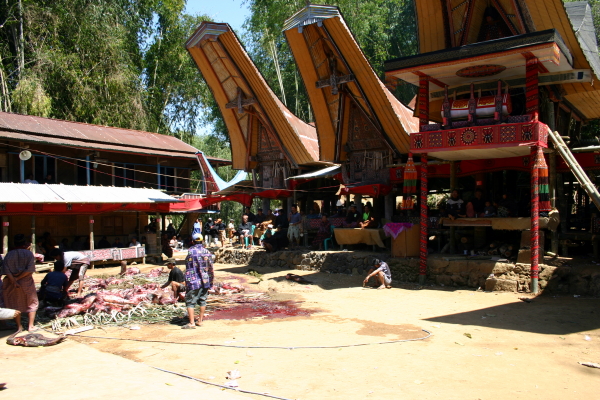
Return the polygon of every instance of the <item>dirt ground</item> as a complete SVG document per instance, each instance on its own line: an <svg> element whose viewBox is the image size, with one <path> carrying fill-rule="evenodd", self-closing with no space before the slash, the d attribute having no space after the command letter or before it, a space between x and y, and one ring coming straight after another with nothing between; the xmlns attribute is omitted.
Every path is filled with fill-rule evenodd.
<svg viewBox="0 0 600 400"><path fill-rule="evenodd" d="M142 325L140 330L117 327L94 329L53 348L27 349L0 344L0 357L3 365L0 382L8 381L10 389L1 392L4 399L22 398L36 388L47 398L64 398L64 390L54 396L42 382L54 376L54 386L69 385L75 379L83 391L86 381L112 383L94 386L94 395L81 396L81 391L73 392L69 398L115 398L115 387L129 398L164 398L164 394L193 394L195 398L265 398L220 390L149 368L153 366L223 384L228 370L237 369L241 372L240 388L290 399L398 399L597 399L600 386L600 370L579 366L578 361L600 363L600 299L541 296L528 303L519 300L515 293L488 293L429 286L400 285L388 290L365 289L361 287L362 277L313 272L251 267L263 274L263 282L244 274L249 268L245 266L217 265L216 280L243 280L249 290L268 292L274 300L297 300L304 309L319 310L311 315L281 319L210 320L195 330L182 330L176 325ZM432 336L424 340L353 347L312 349L290 348L305 346L340 346L426 337L430 331ZM165 341L160 343L83 338L87 335ZM283 279L289 271L313 281L313 285L298 284ZM86 372L75 377L56 367L86 365ZM116 273L119 268L98 268L90 271L90 275ZM136 382L130 387L120 385L130 364L127 377ZM239 348L192 345L183 342L240 346ZM14 372L28 367L28 376L24 379ZM245 346L279 346L283 349L249 348ZM156 266L142 266L142 272ZM116 366L110 369L110 356Z"/></svg>

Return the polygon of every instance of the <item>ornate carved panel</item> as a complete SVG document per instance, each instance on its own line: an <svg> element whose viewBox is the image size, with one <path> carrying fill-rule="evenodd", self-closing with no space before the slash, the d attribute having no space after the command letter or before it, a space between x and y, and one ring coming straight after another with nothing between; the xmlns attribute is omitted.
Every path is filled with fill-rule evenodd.
<svg viewBox="0 0 600 400"><path fill-rule="evenodd" d="M274 140L270 136L262 124L261 124L259 128L258 137L258 141L257 158L258 162L270 161L283 160L284 156Z"/></svg>
<svg viewBox="0 0 600 400"><path fill-rule="evenodd" d="M362 183L380 183L385 184L389 182L389 171L386 166L392 163L392 156L390 150L354 152L349 155L349 159L343 166L343 181L349 184Z"/></svg>
<svg viewBox="0 0 600 400"><path fill-rule="evenodd" d="M290 174L290 163L284 160L280 160L278 161L270 161L261 163L259 169L259 177L260 187L264 189L285 189L287 186L285 179Z"/></svg>
<svg viewBox="0 0 600 400"><path fill-rule="evenodd" d="M352 101L349 110L349 130L346 145L347 152L370 150L377 149L386 149L388 148L385 143L381 138L381 134L377 131L369 119L364 114L360 108Z"/></svg>

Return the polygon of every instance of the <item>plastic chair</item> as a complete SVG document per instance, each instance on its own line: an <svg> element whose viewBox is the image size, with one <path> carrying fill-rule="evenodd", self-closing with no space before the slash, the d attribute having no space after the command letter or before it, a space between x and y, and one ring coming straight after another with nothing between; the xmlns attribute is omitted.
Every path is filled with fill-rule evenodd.
<svg viewBox="0 0 600 400"><path fill-rule="evenodd" d="M253 240L253 236L255 229L256 226L254 225L252 225L252 228L250 232L250 238L252 241L252 245L254 244ZM248 241L249 237L244 237L244 240L246 248L249 246Z"/></svg>
<svg viewBox="0 0 600 400"><path fill-rule="evenodd" d="M328 243L331 243L333 248L333 243L332 239L334 234L334 227L335 226L331 225L331 235L330 237L325 239L323 243L324 250L327 251L328 249Z"/></svg>

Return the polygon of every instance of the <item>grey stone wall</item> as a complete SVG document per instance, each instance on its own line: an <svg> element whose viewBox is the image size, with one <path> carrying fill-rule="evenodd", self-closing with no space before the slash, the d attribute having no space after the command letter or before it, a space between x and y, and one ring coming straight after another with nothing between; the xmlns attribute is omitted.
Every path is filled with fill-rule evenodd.
<svg viewBox="0 0 600 400"><path fill-rule="evenodd" d="M418 282L419 258L392 258L388 255L362 252L338 251L324 252L302 251L286 251L270 253L261 250L253 251L227 248L217 250L215 254L217 263L240 265L253 265L267 267L308 270L359 275L366 275L374 256L387 262L391 269L393 280L397 282ZM443 286L480 288L487 291L529 292L530 273L528 264L517 264L497 262L489 260L454 260L433 256L428 259L427 281ZM552 293L600 296L600 268L579 270L571 267L556 267L540 264L539 285L540 289Z"/></svg>

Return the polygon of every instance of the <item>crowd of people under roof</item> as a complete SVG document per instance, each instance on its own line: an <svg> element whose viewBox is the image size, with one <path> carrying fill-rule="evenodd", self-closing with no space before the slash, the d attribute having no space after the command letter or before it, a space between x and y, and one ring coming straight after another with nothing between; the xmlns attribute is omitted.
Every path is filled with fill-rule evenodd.
<svg viewBox="0 0 600 400"><path fill-rule="evenodd" d="M446 199L446 203L439 206L439 217L446 217L451 219L464 218L479 218L502 217L517 217L519 207L517 202L508 194L503 194L501 199L497 201L484 198L482 189L477 188L472 198L467 203L462 199L458 190L452 190L450 197Z"/></svg>
<svg viewBox="0 0 600 400"><path fill-rule="evenodd" d="M236 225L233 218L227 222L219 218L215 220L209 218L204 224L200 219L196 220L193 233L203 234L206 246L221 246L232 245L236 240L244 249L251 249L256 246L264 248L267 252L274 252L288 247L293 249L301 245L301 242L306 232L307 220L318 219L318 224L312 224L317 226L315 236L311 243L313 249L323 249L323 244L325 240L332 237L332 219L334 219L336 227L347 228L374 229L380 226L380 218L376 215L370 202L365 204L361 213L357 206L351 203L347 210L340 202L333 216L322 213L319 204L314 202L308 213L303 213L296 204L292 205L290 211L286 213L285 209L265 210L258 208L254 214L250 207L245 207L239 224Z"/></svg>

